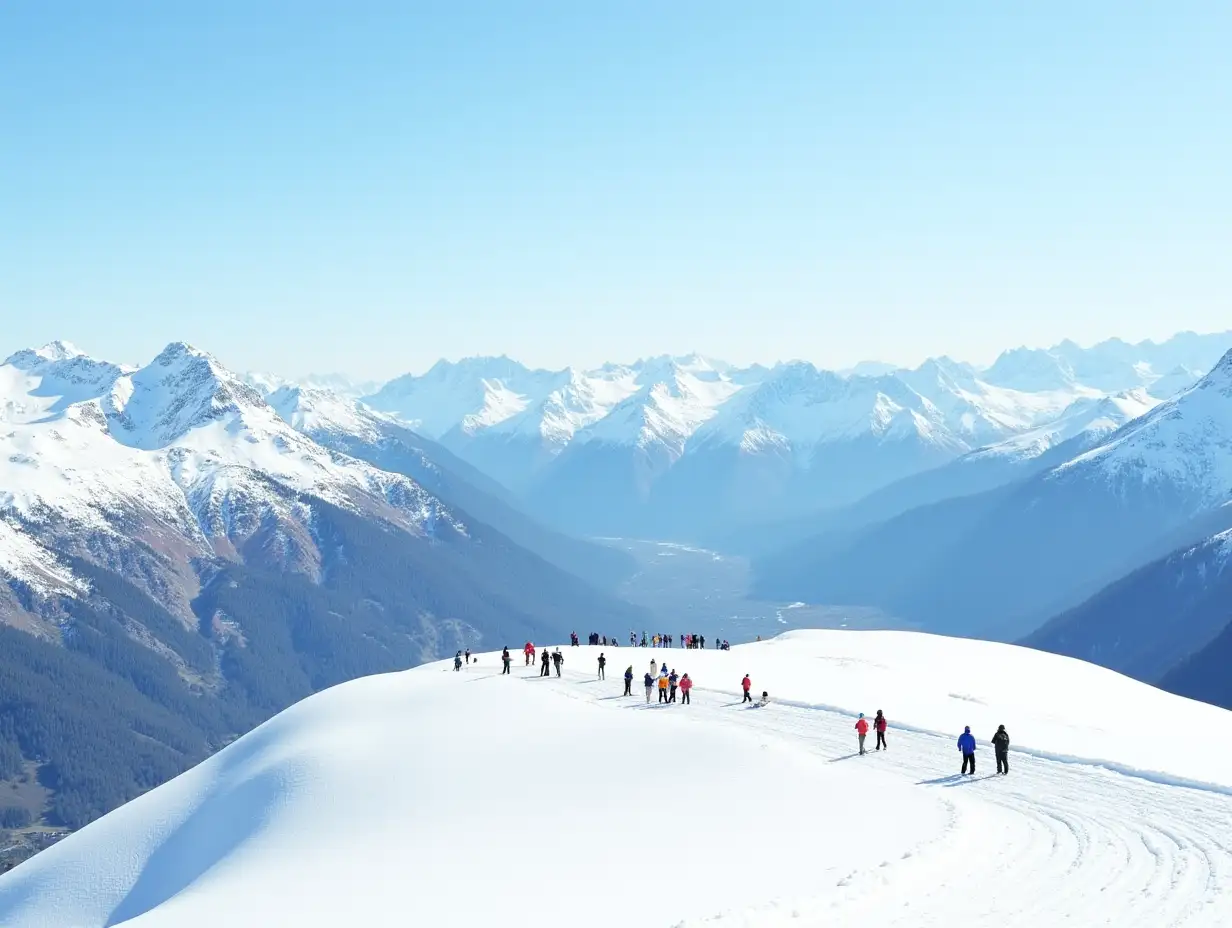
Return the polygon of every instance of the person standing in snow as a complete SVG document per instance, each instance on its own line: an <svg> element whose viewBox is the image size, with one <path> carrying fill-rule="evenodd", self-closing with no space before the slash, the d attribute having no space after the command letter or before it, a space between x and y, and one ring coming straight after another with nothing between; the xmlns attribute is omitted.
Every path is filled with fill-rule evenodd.
<svg viewBox="0 0 1232 928"><path fill-rule="evenodd" d="M676 702L676 693L679 679L674 669L673 669L669 676L669 702Z"/></svg>
<svg viewBox="0 0 1232 928"><path fill-rule="evenodd" d="M863 713L860 713L859 717L854 726L858 735L858 748L860 756L866 754L865 741L867 733L869 729L869 725L865 718Z"/></svg>
<svg viewBox="0 0 1232 928"><path fill-rule="evenodd" d="M598 679L605 680L605 673L606 659L603 653L601 653L598 659Z"/></svg>
<svg viewBox="0 0 1232 928"><path fill-rule="evenodd" d="M624 675L624 691L623 695L627 696L631 696L631 684L634 676L631 664L627 669Z"/></svg>
<svg viewBox="0 0 1232 928"><path fill-rule="evenodd" d="M746 674L742 681L743 696L742 703L747 702L752 703L753 699L751 696L751 680L748 674Z"/></svg>
<svg viewBox="0 0 1232 928"><path fill-rule="evenodd" d="M471 661L471 653L468 647L464 652L465 663L469 665Z"/></svg>
<svg viewBox="0 0 1232 928"><path fill-rule="evenodd" d="M649 673L644 675L644 680L646 699L646 703L650 705L653 690L654 688L654 677Z"/></svg>
<svg viewBox="0 0 1232 928"><path fill-rule="evenodd" d="M504 647L502 654L502 662L503 666L502 675L511 674L511 657L508 648Z"/></svg>
<svg viewBox="0 0 1232 928"><path fill-rule="evenodd" d="M659 699L659 703L668 703L668 678L665 676L660 676L658 680Z"/></svg>
<svg viewBox="0 0 1232 928"><path fill-rule="evenodd" d="M885 733L888 727L888 723L881 709L878 709L873 723L873 727L876 733L876 750L888 749L886 742Z"/></svg>
<svg viewBox="0 0 1232 928"><path fill-rule="evenodd" d="M532 643L528 641L524 646L525 666L531 666L535 658L535 649Z"/></svg>
<svg viewBox="0 0 1232 928"><path fill-rule="evenodd" d="M551 656L549 652L545 648L542 653L541 658L541 671L540 676L545 677L550 676L550 671L549 667Z"/></svg>
<svg viewBox="0 0 1232 928"><path fill-rule="evenodd" d="M681 696L681 705L690 704L690 692L693 682L686 672L680 680L679 685Z"/></svg>
<svg viewBox="0 0 1232 928"><path fill-rule="evenodd" d="M975 763L976 741L970 730L968 725L958 740L958 747L963 756L962 775L967 775L969 770L970 775L975 775Z"/></svg>
<svg viewBox="0 0 1232 928"><path fill-rule="evenodd" d="M652 658L650 661L650 672L649 670L651 676L657 678L659 672L658 668L658 664L656 660Z"/></svg>
<svg viewBox="0 0 1232 928"><path fill-rule="evenodd" d="M454 662L454 671L460 671L462 666L462 651L457 651Z"/></svg>
<svg viewBox="0 0 1232 928"><path fill-rule="evenodd" d="M563 661L563 656L558 648L552 653L552 659L555 666L556 674L557 678L561 676L561 669Z"/></svg>
<svg viewBox="0 0 1232 928"><path fill-rule="evenodd" d="M998 774L1007 776L1009 771L1008 754L1010 740L1004 725L1000 725L992 739L992 743L994 747Z"/></svg>

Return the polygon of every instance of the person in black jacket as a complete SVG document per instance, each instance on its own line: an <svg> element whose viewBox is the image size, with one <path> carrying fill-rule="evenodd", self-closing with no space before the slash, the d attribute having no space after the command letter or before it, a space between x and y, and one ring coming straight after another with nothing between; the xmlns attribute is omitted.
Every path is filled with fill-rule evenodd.
<svg viewBox="0 0 1232 928"><path fill-rule="evenodd" d="M605 679L605 673L606 659L603 653L601 653L598 658L598 679L603 680Z"/></svg>
<svg viewBox="0 0 1232 928"><path fill-rule="evenodd" d="M557 678L561 676L561 668L563 660L563 656L559 650L559 648L552 653L552 659L555 666L556 674Z"/></svg>
<svg viewBox="0 0 1232 928"><path fill-rule="evenodd" d="M623 695L627 696L631 696L631 685L634 676L631 664L624 673L624 691Z"/></svg>
<svg viewBox="0 0 1232 928"><path fill-rule="evenodd" d="M1009 771L1008 754L1010 740L1004 725L1000 725L992 739L992 743L994 747L998 774L1007 775Z"/></svg>
<svg viewBox="0 0 1232 928"><path fill-rule="evenodd" d="M550 676L550 671L549 667L551 659L551 653L545 648L542 653L541 664L541 677L545 677Z"/></svg>
<svg viewBox="0 0 1232 928"><path fill-rule="evenodd" d="M503 666L502 675L511 674L511 657L507 647L503 649L502 656L502 660Z"/></svg>

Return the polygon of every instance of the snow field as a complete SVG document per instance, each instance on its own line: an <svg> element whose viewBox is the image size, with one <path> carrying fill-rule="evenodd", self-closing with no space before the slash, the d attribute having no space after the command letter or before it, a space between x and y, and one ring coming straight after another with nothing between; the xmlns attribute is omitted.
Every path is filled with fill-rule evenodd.
<svg viewBox="0 0 1232 928"><path fill-rule="evenodd" d="M1007 646L896 632L797 632L729 652L565 647L564 677L540 679L514 645L513 675L503 678L494 652L455 674L450 661L349 683L303 701L193 770L89 826L0 879L0 924L7 926L364 926L400 923L780 926L1086 925L1209 926L1232 924L1232 794L1227 754L1232 713L1198 705L1080 662ZM692 705L646 706L641 681L652 655L696 679ZM881 709L890 718L889 753L855 756L854 712ZM1014 740L1009 778L995 777L988 738L1002 721ZM980 744L977 776L961 779L955 737L969 723ZM766 708L741 707L738 683L745 672L773 698ZM635 669L634 697L621 697L623 670ZM599 651L608 655L607 681L595 679ZM1207 778L1206 789L1174 785Z"/></svg>

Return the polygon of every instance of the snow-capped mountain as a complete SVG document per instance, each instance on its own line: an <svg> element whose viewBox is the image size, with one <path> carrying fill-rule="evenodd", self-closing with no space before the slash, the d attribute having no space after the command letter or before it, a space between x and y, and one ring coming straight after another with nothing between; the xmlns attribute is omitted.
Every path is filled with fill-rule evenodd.
<svg viewBox="0 0 1232 928"><path fill-rule="evenodd" d="M844 505L889 484L983 448L1021 437L1018 454L1039 453L1087 428L1079 422L1098 400L1123 394L1131 398L1110 422L1127 409L1170 396L1193 382L1192 370L1181 365L1207 359L1205 370L1232 344L1232 335L1183 336L1162 345L1109 341L1085 350L1067 341L1051 349L1017 349L1005 353L986 371L948 358L931 359L914 370L892 370L871 361L838 375L801 362L742 368L698 356L653 358L590 370L535 371L504 357L439 363L424 375L397 378L365 402L399 418L528 499L535 512L572 530L598 534L645 534L690 537L710 526L753 517L771 519L809 508Z"/></svg>
<svg viewBox="0 0 1232 928"><path fill-rule="evenodd" d="M581 615L610 629L638 622L645 614L559 567L561 563L619 574L623 555L552 534L482 488L492 484L441 450L425 447L401 425L331 393L283 386L267 397L205 352L176 342L143 367L125 367L91 359L65 344L19 352L0 365L0 703L23 708L5 716L0 748L0 782L37 761L51 790L47 823L76 827L188 766L271 714L316 690L367 673L404 667L483 641L502 643L559 635ZM350 451L386 454L377 464Z"/></svg>
<svg viewBox="0 0 1232 928"><path fill-rule="evenodd" d="M565 924L618 928L641 922L682 926L858 925L879 928L950 924L1039 926L1113 924L1127 928L1218 928L1232 921L1228 827L1232 817L1232 713L1173 695L1084 662L1012 646L906 632L795 632L728 651L677 651L671 660L694 681L689 704L645 705L641 695L621 698L620 673L595 681L598 648L568 648L562 676L542 679L518 662L509 676L498 673L499 652L484 653L456 674L445 663L355 680L304 700L188 772L85 828L0 878L0 922L8 928L187 928L425 924L531 926L544 922L546 904L528 904L527 887L550 887L551 917ZM641 879L636 890L596 894L596 874L622 874L647 855L647 835L660 835L673 847L671 879ZM662 778L634 775L611 757L667 757L689 801L664 803ZM886 710L888 752L857 753L855 718ZM967 727L976 737L976 776L960 776L955 739ZM771 695L765 707L735 710L744 674ZM494 828L514 808L550 816L550 827ZM1008 775L996 778L990 740L1000 725L1009 734ZM620 648L620 661L640 670L665 652ZM594 797L620 797L602 808Z"/></svg>
<svg viewBox="0 0 1232 928"><path fill-rule="evenodd" d="M1232 489L1232 355L1231 351L1193 387L1121 426L1097 445L1030 477L985 492L951 499L902 513L835 547L808 541L761 564L762 592L769 596L812 601L870 603L938 630L1015 637L1029 633L1053 615L1074 606L1133 569L1228 527ZM1118 417L1148 404L1140 392L1111 403ZM1093 408L1100 423L1110 410L1107 403ZM894 578L886 579L884 564L896 563ZM1087 415L1080 412L1072 417L1081 424ZM1054 449L1075 450L1064 441Z"/></svg>

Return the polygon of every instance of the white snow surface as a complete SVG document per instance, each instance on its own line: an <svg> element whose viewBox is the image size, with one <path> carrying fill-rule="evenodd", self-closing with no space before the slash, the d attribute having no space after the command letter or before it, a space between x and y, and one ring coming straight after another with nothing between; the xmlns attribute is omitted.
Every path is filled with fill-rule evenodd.
<svg viewBox="0 0 1232 928"><path fill-rule="evenodd" d="M662 926L890 926L1011 925L1222 926L1232 918L1232 713L1184 700L1084 662L1005 645L896 632L811 631L723 651L565 648L565 676L542 679L516 655L513 676L500 676L497 654L485 654L459 674L443 663L348 683L300 702L196 768L110 814L0 878L0 923L9 928L296 926L370 926L391 924ZM653 658L688 673L696 681L692 706L646 704L640 679ZM855 755L855 712L887 711L889 752ZM1003 722L1013 739L1009 777L992 776L991 734ZM955 738L969 724L979 743L977 776L961 778ZM772 696L766 708L744 708L737 694L743 673ZM633 697L621 697L621 674L630 663L636 675ZM596 656L608 654L608 681L595 680Z"/></svg>

